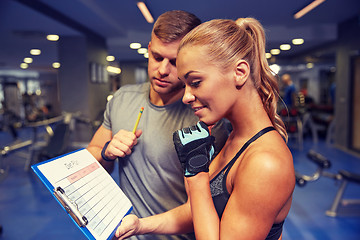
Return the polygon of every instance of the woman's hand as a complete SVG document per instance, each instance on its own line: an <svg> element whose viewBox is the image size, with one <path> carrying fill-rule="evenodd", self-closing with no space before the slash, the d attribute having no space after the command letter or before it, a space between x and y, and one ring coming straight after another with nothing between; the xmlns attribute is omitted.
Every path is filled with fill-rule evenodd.
<svg viewBox="0 0 360 240"><path fill-rule="evenodd" d="M139 219L136 215L132 214L131 214L124 217L120 225L117 229L115 235L115 237L119 239L119 240L128 238L132 236L137 234L140 228L140 223Z"/></svg>

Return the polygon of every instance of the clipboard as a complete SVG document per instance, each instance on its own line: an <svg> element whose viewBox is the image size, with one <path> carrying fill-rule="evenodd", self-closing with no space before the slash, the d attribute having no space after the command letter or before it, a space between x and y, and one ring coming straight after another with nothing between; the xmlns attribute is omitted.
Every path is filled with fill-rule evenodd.
<svg viewBox="0 0 360 240"><path fill-rule="evenodd" d="M120 224L122 219L133 210L132 204L113 179L93 156L90 152L85 149L81 149L31 166L32 169L76 225L88 239L95 240L103 240L112 239L117 228Z"/></svg>

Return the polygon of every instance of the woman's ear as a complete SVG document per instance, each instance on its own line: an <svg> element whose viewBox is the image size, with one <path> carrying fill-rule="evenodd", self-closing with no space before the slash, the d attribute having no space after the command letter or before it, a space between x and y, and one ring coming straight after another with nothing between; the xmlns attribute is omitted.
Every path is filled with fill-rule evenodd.
<svg viewBox="0 0 360 240"><path fill-rule="evenodd" d="M235 77L235 85L237 89L239 89L244 85L248 78L250 73L250 67L248 63L244 60L239 60L236 65L234 73Z"/></svg>

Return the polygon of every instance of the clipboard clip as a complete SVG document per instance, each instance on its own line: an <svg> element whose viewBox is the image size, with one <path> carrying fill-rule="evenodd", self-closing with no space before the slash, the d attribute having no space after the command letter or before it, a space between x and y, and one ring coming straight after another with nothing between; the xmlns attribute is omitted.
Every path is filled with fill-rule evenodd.
<svg viewBox="0 0 360 240"><path fill-rule="evenodd" d="M54 190L54 195L56 198L61 204L64 207L66 211L74 220L80 227L85 227L88 223L88 221L86 217L82 215L78 209L77 205L69 199L66 195L64 190L63 190L60 186L55 189Z"/></svg>

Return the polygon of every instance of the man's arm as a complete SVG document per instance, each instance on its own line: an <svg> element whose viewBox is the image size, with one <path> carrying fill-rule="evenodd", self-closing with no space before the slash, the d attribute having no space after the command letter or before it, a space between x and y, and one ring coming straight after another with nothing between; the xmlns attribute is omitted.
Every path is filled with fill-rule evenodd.
<svg viewBox="0 0 360 240"><path fill-rule="evenodd" d="M98 130L97 130L87 148L87 149L100 163L110 174L113 171L114 167L114 162L110 162L104 161L104 160L101 155L101 152L106 142L110 141L112 138L112 132L101 125Z"/></svg>
<svg viewBox="0 0 360 240"><path fill-rule="evenodd" d="M114 166L114 160L118 157L124 157L131 154L133 146L137 145L137 139L142 135L142 130L138 129L134 133L123 129L118 132L112 137L112 131L109 130L102 126L96 132L87 149L102 165L110 174L113 170ZM109 142L107 146L104 150L103 154L106 159L102 157L101 153L104 147L107 142Z"/></svg>

